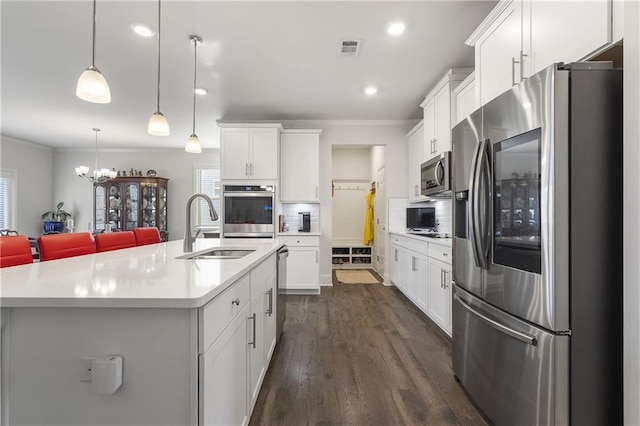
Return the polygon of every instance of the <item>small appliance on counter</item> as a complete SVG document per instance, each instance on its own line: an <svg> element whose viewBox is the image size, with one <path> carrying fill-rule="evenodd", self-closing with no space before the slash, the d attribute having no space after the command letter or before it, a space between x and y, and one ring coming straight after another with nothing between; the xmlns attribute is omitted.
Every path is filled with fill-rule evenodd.
<svg viewBox="0 0 640 426"><path fill-rule="evenodd" d="M298 226L298 231L301 232L310 232L310 212L298 212L298 219L299 217Z"/></svg>

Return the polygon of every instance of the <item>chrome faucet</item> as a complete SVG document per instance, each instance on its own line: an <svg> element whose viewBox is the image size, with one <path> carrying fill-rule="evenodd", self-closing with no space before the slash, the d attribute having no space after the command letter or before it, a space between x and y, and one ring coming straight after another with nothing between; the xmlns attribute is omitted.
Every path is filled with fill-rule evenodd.
<svg viewBox="0 0 640 426"><path fill-rule="evenodd" d="M202 198L206 200L209 206L210 216L212 221L218 220L218 215L214 207L211 199L206 195L202 193L197 193L190 197L187 203L186 208L186 227L183 248L184 252L193 252L193 243L201 231L199 228L194 236L191 235L191 206L193 202L196 198Z"/></svg>

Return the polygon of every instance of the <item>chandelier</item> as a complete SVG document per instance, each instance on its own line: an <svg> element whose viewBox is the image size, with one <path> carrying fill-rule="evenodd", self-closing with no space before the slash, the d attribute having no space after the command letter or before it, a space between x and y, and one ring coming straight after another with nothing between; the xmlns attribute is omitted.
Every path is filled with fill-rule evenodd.
<svg viewBox="0 0 640 426"><path fill-rule="evenodd" d="M106 168L98 169L98 149L97 144L98 136L99 128L94 128L92 129L95 133L95 166L92 174L89 176L89 167L85 166L80 166L75 168L75 171L78 177L83 177L93 183L103 183L107 181L116 177L118 173L114 170L110 170Z"/></svg>

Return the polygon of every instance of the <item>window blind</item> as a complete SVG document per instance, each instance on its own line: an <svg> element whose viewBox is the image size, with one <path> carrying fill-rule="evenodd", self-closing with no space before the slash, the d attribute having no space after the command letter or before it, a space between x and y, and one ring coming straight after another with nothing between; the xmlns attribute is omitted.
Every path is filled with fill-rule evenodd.
<svg viewBox="0 0 640 426"><path fill-rule="evenodd" d="M215 210L220 216L221 212L220 168L209 167L197 167L195 171L195 189L197 193L203 193L207 195L212 199ZM211 221L209 213L209 207L205 200L198 198L197 201L198 206L194 220L195 227L219 227L219 221Z"/></svg>
<svg viewBox="0 0 640 426"><path fill-rule="evenodd" d="M10 229L15 230L16 228L15 216L16 201L16 171L4 169L0 171L0 229Z"/></svg>

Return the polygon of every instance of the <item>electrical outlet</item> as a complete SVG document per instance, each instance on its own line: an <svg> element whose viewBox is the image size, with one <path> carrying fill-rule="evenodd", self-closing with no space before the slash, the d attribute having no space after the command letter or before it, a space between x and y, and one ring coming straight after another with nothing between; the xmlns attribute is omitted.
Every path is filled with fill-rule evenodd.
<svg viewBox="0 0 640 426"><path fill-rule="evenodd" d="M80 356L81 364L81 369L80 382L91 382L91 370L92 362L100 358L99 356Z"/></svg>

